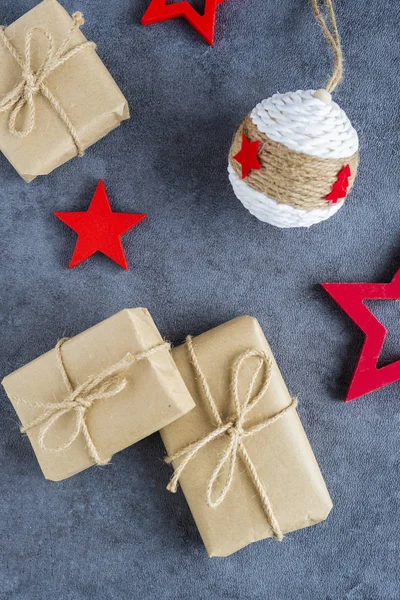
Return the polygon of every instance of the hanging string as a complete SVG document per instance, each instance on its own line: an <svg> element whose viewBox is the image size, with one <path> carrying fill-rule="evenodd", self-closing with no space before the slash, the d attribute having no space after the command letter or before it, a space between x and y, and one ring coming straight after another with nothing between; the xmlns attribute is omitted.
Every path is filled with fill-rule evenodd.
<svg viewBox="0 0 400 600"><path fill-rule="evenodd" d="M323 35L330 45L334 54L335 64L333 72L325 87L326 91L330 93L335 89L340 82L343 76L343 57L338 29L332 0L311 0L313 11L316 18L322 29ZM326 6L328 15L329 28L327 22L322 14L320 7L321 2Z"/></svg>

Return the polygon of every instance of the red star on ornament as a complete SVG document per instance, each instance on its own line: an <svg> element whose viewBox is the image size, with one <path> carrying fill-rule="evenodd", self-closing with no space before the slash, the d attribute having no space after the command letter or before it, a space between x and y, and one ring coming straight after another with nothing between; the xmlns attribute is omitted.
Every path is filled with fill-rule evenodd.
<svg viewBox="0 0 400 600"><path fill-rule="evenodd" d="M349 164L348 164L338 173L337 180L333 185L330 193L326 197L325 199L332 204L336 204L339 200L346 197L347 192L349 184L349 179L351 175L351 170Z"/></svg>
<svg viewBox="0 0 400 600"><path fill-rule="evenodd" d="M242 143L241 150L233 157L236 161L240 163L242 167L242 179L245 179L252 169L260 170L261 166L257 155L260 144L260 140L250 142L246 135L242 133Z"/></svg>
<svg viewBox="0 0 400 600"><path fill-rule="evenodd" d="M57 212L53 214L78 234L77 242L68 268L73 268L97 252L101 252L127 270L128 267L121 240L121 236L148 216L143 214L112 212L105 187L103 181L100 180L88 210L84 212Z"/></svg>
<svg viewBox="0 0 400 600"><path fill-rule="evenodd" d="M204 14L198 13L187 1L183 1L167 4L167 0L152 0L141 21L142 25L148 25L154 23L172 19L179 17L184 17L205 40L209 45L213 45L214 41L214 34L216 14L216 7L225 0L205 0L205 5Z"/></svg>
<svg viewBox="0 0 400 600"><path fill-rule="evenodd" d="M321 284L324 288L348 315L361 329L365 333L366 337L350 387L347 394L346 401L353 400L363 395L400 380L400 359L386 366L376 368L386 335L386 329L364 304L364 300L400 300L400 269L391 282L387 284L359 283L325 283Z"/></svg>

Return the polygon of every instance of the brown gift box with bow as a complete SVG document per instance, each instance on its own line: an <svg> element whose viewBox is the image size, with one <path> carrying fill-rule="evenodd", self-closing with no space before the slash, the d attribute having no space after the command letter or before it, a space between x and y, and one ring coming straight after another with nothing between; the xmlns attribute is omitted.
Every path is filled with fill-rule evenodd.
<svg viewBox="0 0 400 600"><path fill-rule="evenodd" d="M188 388L196 403L197 408L160 431L175 472L167 489L175 492L179 480L209 556L227 556L249 544L275 535L279 540L286 533L318 523L326 518L333 505L317 463L296 411L297 401L291 398L262 331L256 319L249 317L240 317L192 339L188 338L185 344L173 350L173 357Z"/></svg>
<svg viewBox="0 0 400 600"><path fill-rule="evenodd" d="M148 311L142 308L124 310L65 342L6 377L2 383L30 440L45 477L57 481L73 475L95 464L106 464L112 455L167 425L193 408L194 403L171 356L169 344L163 341Z"/></svg>
<svg viewBox="0 0 400 600"><path fill-rule="evenodd" d="M130 116L127 101L97 54L93 43L88 42L79 29L84 21L81 13L74 13L73 20L56 0L45 0L12 24L0 30L0 149L27 183L40 175L45 175L75 156L83 154L84 150L96 142Z"/></svg>

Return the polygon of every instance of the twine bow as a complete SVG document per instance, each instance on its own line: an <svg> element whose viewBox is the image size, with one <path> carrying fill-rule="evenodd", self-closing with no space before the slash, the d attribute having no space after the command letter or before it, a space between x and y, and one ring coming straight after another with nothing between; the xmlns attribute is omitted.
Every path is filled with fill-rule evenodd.
<svg viewBox="0 0 400 600"><path fill-rule="evenodd" d="M19 402L31 407L44 409L43 413L27 425L21 428L21 432L25 433L35 427L41 425L38 436L38 442L41 450L59 453L69 448L82 432L85 439L89 453L94 462L99 465L106 465L111 459L101 457L89 432L86 421L88 411L96 401L113 398L125 388L128 382L124 374L133 364L146 358L157 352L171 348L169 343L164 343L135 355L127 353L124 358L99 374L89 377L85 382L74 389L69 378L62 357L61 350L62 344L69 338L64 338L58 342L55 348L58 366L68 391L67 397L61 402L40 403L21 398L13 398L14 401ZM46 437L60 418L64 415L75 411L75 426L70 436L64 444L54 448L49 448L45 441Z"/></svg>
<svg viewBox="0 0 400 600"><path fill-rule="evenodd" d="M255 435L284 417L289 411L297 407L297 399L293 399L290 405L273 416L264 420L253 426L246 428L245 424L249 414L261 400L270 384L271 378L272 361L264 352L254 349L250 349L242 353L233 365L232 374L232 395L235 409L233 415L228 421L224 422L212 396L207 382L201 368L194 350L192 337L190 335L186 341L190 359L202 388L205 398L214 418L215 428L211 433L179 450L174 454L165 459L168 464L182 457L167 488L170 492L176 492L180 476L188 464L197 454L201 450L214 440L224 435L227 440L227 447L216 466L208 482L206 494L206 500L209 508L215 508L223 503L233 483L235 467L239 455L243 461L254 486L257 491L274 536L280 541L284 538L264 486L250 457L244 444L244 439ZM252 358L256 358L258 363L254 371L243 403L240 402L238 385L240 373L243 363ZM225 466L228 467L225 483L218 495L214 498L217 481ZM253 389L260 370L264 369L262 384L258 393L253 396Z"/></svg>
<svg viewBox="0 0 400 600"><path fill-rule="evenodd" d="M53 36L45 29L41 27L34 27L28 30L25 39L24 55L22 58L5 34L5 27L0 27L0 39L22 69L22 77L20 82L7 94L0 101L0 113L11 111L9 119L9 130L12 135L21 138L27 137L34 130L36 118L36 102L35 97L40 93L47 99L65 125L73 140L79 156L84 155L84 149L79 139L78 133L62 106L47 86L45 81L53 71L87 48L96 48L95 43L86 41L68 50L73 33L83 25L84 21L82 13L78 12L72 15L74 23L60 47L56 50ZM34 71L32 67L32 42L35 32L42 34L48 42L48 50L46 56L38 70ZM28 112L28 118L26 127L18 129L16 122L18 117L26 105Z"/></svg>

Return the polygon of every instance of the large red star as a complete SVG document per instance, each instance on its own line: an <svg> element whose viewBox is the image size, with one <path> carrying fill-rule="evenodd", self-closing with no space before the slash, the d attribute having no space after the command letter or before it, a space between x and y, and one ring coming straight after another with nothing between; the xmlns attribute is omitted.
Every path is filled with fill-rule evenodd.
<svg viewBox="0 0 400 600"><path fill-rule="evenodd" d="M105 187L103 181L100 180L88 210L84 212L54 212L55 215L78 234L78 239L68 268L73 268L97 252L101 252L125 269L128 267L121 240L121 236L148 216L143 214L112 212Z"/></svg>
<svg viewBox="0 0 400 600"><path fill-rule="evenodd" d="M366 336L354 375L347 394L346 401L353 400L363 395L400 380L400 359L386 366L376 368L386 335L386 329L364 304L364 300L400 300L400 269L391 282L386 284L360 283L325 283L321 284L324 288L355 323L359 326Z"/></svg>
<svg viewBox="0 0 400 600"><path fill-rule="evenodd" d="M205 0L205 8L203 14L198 13L187 1L183 1L167 4L167 0L152 0L141 21L142 25L146 25L180 17L184 17L193 27L206 41L209 45L213 45L214 41L214 34L216 14L216 7L225 0Z"/></svg>
<svg viewBox="0 0 400 600"><path fill-rule="evenodd" d="M242 179L245 179L252 169L260 170L261 166L257 155L260 144L260 140L250 142L246 135L242 133L242 143L241 150L233 157L236 161L240 163L242 167Z"/></svg>

